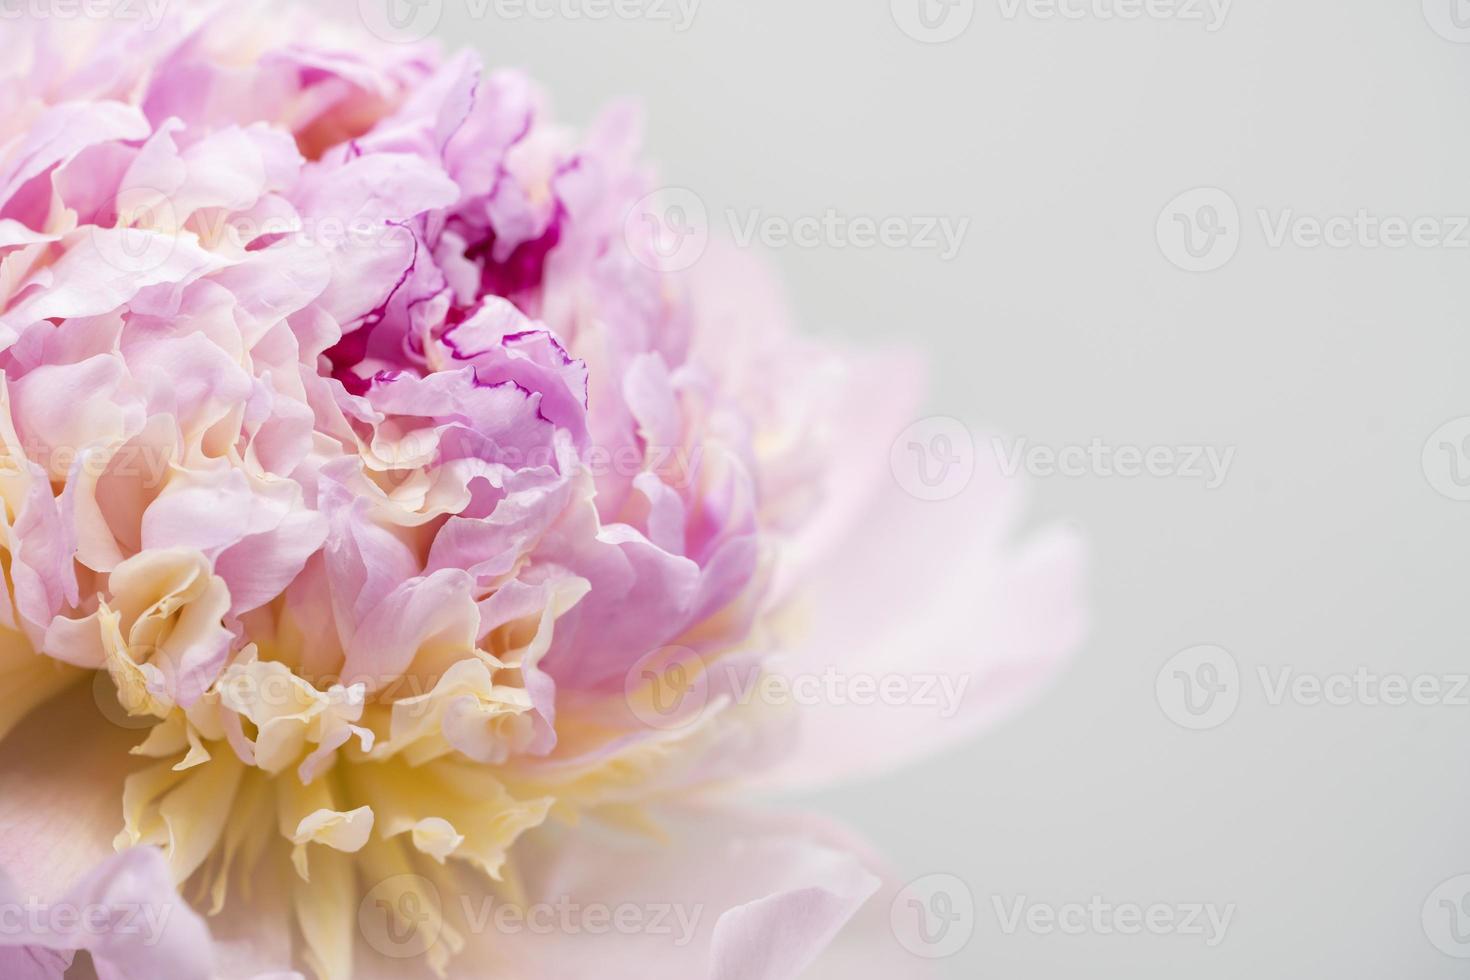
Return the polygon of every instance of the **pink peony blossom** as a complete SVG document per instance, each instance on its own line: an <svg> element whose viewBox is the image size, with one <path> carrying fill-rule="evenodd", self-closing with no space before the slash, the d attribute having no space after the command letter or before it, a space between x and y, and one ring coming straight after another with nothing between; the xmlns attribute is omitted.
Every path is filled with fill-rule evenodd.
<svg viewBox="0 0 1470 980"><path fill-rule="evenodd" d="M238 6L132 31L47 23L7 26L0 45L0 345L0 553L0 906L32 913L0 922L0 975L58 978L81 950L105 978L503 976L776 980L828 963L842 976L907 974L870 926L838 935L866 901L886 926L884 865L849 835L815 818L731 808L732 790L811 785L889 766L975 731L1037 688L1079 638L1079 550L1058 532L1013 549L1014 489L981 476L959 500L934 505L905 496L887 475L889 442L913 415L920 387L913 359L897 351L845 351L795 335L761 269L717 247L684 273L660 261L659 226L628 217L657 184L638 159L638 116L616 107L580 136L551 122L542 95L521 75L418 48L374 44L302 13L281 17ZM835 701L797 711L750 697L750 679L887 674L963 678L963 696L948 716ZM669 929L593 929L590 910L671 908Z"/></svg>

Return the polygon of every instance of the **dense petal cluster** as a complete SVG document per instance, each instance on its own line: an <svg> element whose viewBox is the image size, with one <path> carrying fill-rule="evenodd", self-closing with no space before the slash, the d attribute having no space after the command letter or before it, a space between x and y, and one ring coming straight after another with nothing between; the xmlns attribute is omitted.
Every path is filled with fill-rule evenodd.
<svg viewBox="0 0 1470 980"><path fill-rule="evenodd" d="M886 449L913 391L912 369L898 356L850 355L795 338L758 272L712 253L688 276L662 270L657 225L626 218L655 184L637 160L637 115L614 108L581 137L551 122L539 92L521 75L404 46L373 47L313 19L269 21L237 10L131 33L40 25L0 38L0 64L15 65L0 94L0 559L0 868L28 888L128 895L163 881L208 918L211 940L187 908L147 948L73 929L0 936L0 967L16 956L48 976L84 948L106 976L243 976L296 969L327 979L377 975L583 975L578 957L596 955L601 976L786 977L806 967L878 883L835 830L665 806L734 777L789 778L802 759L789 713L765 711L731 690L731 663L765 671L902 661L980 676L974 709L932 737L955 737L1056 663L1076 638L1071 544L1051 538L1015 558L1002 549L1009 495L997 485L941 520L990 593L953 602L950 580L906 592L889 519L855 533ZM455 895L485 895L521 908L569 894L616 897L692 887L710 917L656 968L637 941L618 949L487 929ZM877 552L867 579L826 588L839 630L829 642L795 642L794 598L832 552L856 540ZM833 743L888 765L931 739L852 712L821 727ZM671 673L701 694L671 713L663 703ZM948 625L970 634L978 650L938 653ZM868 625L848 621L867 605L892 607ZM864 639L881 621L915 632ZM831 774L845 765L829 750L816 763Z"/></svg>

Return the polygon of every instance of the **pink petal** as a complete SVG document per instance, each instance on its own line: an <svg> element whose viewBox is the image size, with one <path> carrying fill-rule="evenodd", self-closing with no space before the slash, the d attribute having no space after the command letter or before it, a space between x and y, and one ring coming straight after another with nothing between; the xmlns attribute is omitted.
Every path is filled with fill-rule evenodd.
<svg viewBox="0 0 1470 980"><path fill-rule="evenodd" d="M8 929L0 933L0 947L8 947L12 955L28 956L50 965L33 975L59 978L62 972L53 968L79 949L89 952L99 980L152 980L163 975L180 980L208 980L212 975L212 954L208 930L203 921L174 890L167 864L156 848L138 847L115 855L93 869L63 895L35 902L18 890L0 870L0 903L24 910L24 927L17 935Z"/></svg>

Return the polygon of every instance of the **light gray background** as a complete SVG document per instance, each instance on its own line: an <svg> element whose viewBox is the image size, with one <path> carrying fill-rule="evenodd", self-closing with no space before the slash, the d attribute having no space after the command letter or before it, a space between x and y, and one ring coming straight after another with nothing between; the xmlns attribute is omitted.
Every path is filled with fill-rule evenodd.
<svg viewBox="0 0 1470 980"><path fill-rule="evenodd" d="M1426 440L1445 421L1470 414L1470 249L1269 247L1256 211L1413 217L1470 215L1470 48L1437 35L1416 0L1236 0L1218 32L1196 21L1006 18L997 0L978 0L969 29L946 45L921 44L898 29L887 0L703 0L688 32L664 22L474 18L461 0L447 0L439 36L477 45L493 64L524 66L546 84L562 117L582 125L612 96L639 96L649 109L649 150L669 183L695 188L716 216L731 208L793 218L834 208L849 216L953 215L973 221L959 256L946 263L930 250L787 248L771 251L808 330L858 338L904 338L933 352L933 412L1046 445L1210 445L1237 449L1223 488L1184 478L1034 478L1032 520L1072 519L1090 540L1095 629L1072 668L1035 708L980 740L905 773L815 799L869 834L910 875L951 872L971 884L980 913L973 941L941 967L951 977L1426 978L1464 976L1470 965L1433 948L1420 912L1434 886L1470 866L1470 707L1267 705L1256 668L1445 675L1464 671L1469 506L1435 492L1420 463ZM1199 937L1003 935L990 904L990 896L1044 902L1210 902L1238 907L1225 943L1210 950ZM1206 642L1229 648L1247 679L1238 713L1219 729L1191 733L1170 722L1155 698L1155 677L1173 653ZM1155 237L1155 219L1176 194L1201 185L1225 189L1241 209L1239 253L1220 271L1187 274L1167 261Z"/></svg>

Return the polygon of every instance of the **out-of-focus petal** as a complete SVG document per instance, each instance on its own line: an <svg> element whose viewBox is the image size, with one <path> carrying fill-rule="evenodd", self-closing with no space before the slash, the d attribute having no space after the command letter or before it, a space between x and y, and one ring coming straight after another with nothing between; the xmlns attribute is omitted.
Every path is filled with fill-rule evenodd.
<svg viewBox="0 0 1470 980"><path fill-rule="evenodd" d="M861 524L864 529L831 554L784 636L787 654L772 667L789 678L836 678L815 702L801 704L798 754L772 777L777 785L807 788L890 769L964 739L1024 706L1054 675L1079 644L1085 632L1084 549L1076 533L1061 527L1018 535L1019 487L1001 476L1000 463L978 444L974 481L958 498L940 502L921 501L890 482Z"/></svg>
<svg viewBox="0 0 1470 980"><path fill-rule="evenodd" d="M181 980L208 980L212 975L212 950L207 926L174 889L166 863L156 849L142 847L119 853L93 869L63 895L36 898L24 895L0 870L0 904L20 911L24 926L18 934L7 928L0 936L0 945L23 962L26 957L46 965L34 975L60 978L61 971L47 972L85 949L100 980L152 980L163 975Z"/></svg>
<svg viewBox="0 0 1470 980"><path fill-rule="evenodd" d="M614 980L792 980L801 976L881 883L861 856L841 847L834 834L805 819L786 821L702 808L663 813L661 839L581 828L571 834L549 831L528 842L521 855L523 901L508 913L492 893L440 894L463 917L469 943L450 974L467 979L503 971L509 976L564 977L596 976ZM388 962L368 949L363 968L370 977Z"/></svg>
<svg viewBox="0 0 1470 980"><path fill-rule="evenodd" d="M89 678L35 709L0 742L0 865L17 887L28 893L56 895L113 853L112 841L120 826L122 783L135 763L128 750L139 741L139 733L114 723L98 706Z"/></svg>

